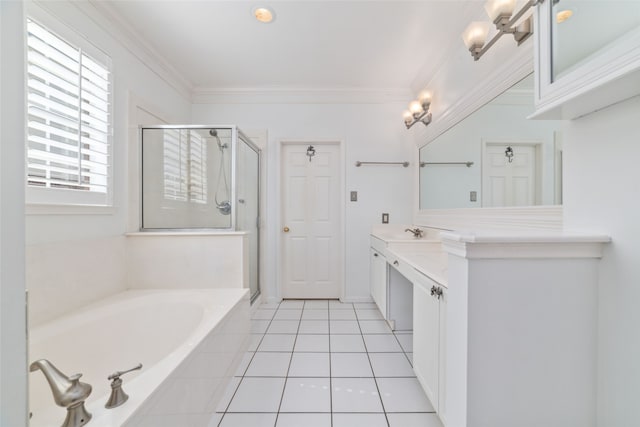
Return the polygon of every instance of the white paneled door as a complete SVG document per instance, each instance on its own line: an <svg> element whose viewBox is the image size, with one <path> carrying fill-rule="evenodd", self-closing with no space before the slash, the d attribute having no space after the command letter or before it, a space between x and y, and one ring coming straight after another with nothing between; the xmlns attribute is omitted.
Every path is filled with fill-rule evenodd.
<svg viewBox="0 0 640 427"><path fill-rule="evenodd" d="M536 173L536 146L520 144L487 144L484 151L483 166L483 186L482 207L531 206L536 204L536 186L537 182ZM505 154L508 147L512 149L511 162Z"/></svg>
<svg viewBox="0 0 640 427"><path fill-rule="evenodd" d="M340 298L342 286L342 252L340 148L339 144L312 144L315 153L311 158L307 155L309 144L285 144L282 150L282 220L281 224L282 246L282 298Z"/></svg>

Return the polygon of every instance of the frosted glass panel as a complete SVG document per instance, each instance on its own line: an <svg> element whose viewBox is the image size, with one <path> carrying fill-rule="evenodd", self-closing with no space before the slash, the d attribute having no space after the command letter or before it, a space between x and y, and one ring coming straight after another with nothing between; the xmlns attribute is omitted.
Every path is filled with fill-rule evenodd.
<svg viewBox="0 0 640 427"><path fill-rule="evenodd" d="M231 167L232 129L164 129L142 129L142 229L175 229L228 228L232 226L231 197Z"/></svg>

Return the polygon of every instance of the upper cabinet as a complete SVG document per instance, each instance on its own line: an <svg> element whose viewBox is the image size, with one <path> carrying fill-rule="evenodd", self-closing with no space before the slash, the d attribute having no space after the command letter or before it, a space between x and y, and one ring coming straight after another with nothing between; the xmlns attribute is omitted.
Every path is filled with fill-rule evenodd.
<svg viewBox="0 0 640 427"><path fill-rule="evenodd" d="M536 81L535 118L552 119L574 119L636 95L640 94L640 0L547 0L536 7L535 32L535 69Z"/></svg>

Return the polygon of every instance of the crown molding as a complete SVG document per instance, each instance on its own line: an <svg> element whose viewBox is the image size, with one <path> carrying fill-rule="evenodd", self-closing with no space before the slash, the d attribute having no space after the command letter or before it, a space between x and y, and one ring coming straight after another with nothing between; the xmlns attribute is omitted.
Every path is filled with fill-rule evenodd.
<svg viewBox="0 0 640 427"><path fill-rule="evenodd" d="M188 80L167 61L122 17L109 2L96 0L88 0L84 2L70 2L86 15L141 62L173 88L186 99L192 101L193 84ZM37 1L41 5L46 7L46 1Z"/></svg>
<svg viewBox="0 0 640 427"><path fill-rule="evenodd" d="M384 89L372 88L297 88L293 89L281 88L195 88L192 100L194 104L378 104L382 103L407 102L411 97L411 89L391 88Z"/></svg>

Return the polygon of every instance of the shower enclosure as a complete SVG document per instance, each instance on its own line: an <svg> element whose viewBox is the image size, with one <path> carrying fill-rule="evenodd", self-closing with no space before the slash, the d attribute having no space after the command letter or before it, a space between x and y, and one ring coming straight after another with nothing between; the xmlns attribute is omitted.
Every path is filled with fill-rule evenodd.
<svg viewBox="0 0 640 427"><path fill-rule="evenodd" d="M141 126L142 154L142 208L141 231L179 230L200 231L218 230L222 232L243 231L249 234L249 277L252 299L259 294L259 251L260 149L235 126L173 125Z"/></svg>

